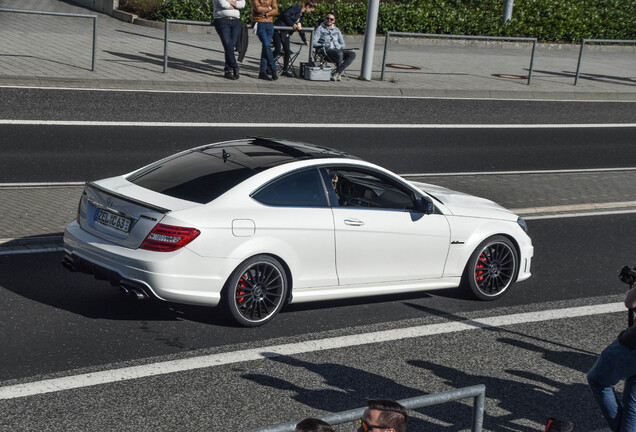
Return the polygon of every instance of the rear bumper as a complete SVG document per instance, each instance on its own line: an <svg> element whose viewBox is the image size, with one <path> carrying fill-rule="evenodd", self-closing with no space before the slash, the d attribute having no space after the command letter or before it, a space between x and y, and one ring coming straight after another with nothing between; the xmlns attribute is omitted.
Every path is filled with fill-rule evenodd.
<svg viewBox="0 0 636 432"><path fill-rule="evenodd" d="M64 245L65 255L63 263L67 269L94 275L97 280L105 280L116 286L126 285L140 289L150 297L172 302L208 306L214 306L219 303L223 286L228 276L221 273L223 268L231 267L233 263L227 263L229 259L202 257L185 248L172 252L157 252L138 249L131 249L113 244L97 237L80 228L76 222L72 222L66 228L64 235Z"/></svg>

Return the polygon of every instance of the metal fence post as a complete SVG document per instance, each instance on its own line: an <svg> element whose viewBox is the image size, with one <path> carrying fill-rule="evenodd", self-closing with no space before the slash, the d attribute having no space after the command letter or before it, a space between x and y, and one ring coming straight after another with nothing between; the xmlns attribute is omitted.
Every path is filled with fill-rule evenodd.
<svg viewBox="0 0 636 432"><path fill-rule="evenodd" d="M168 61L168 49L169 27L169 23L173 20L167 19L165 20L164 31L164 56L163 73L167 73Z"/></svg>
<svg viewBox="0 0 636 432"><path fill-rule="evenodd" d="M577 68L575 78L574 85L577 85L579 77L580 70L583 53L586 41L586 39L583 39L581 43L581 44L577 66Z"/></svg>
<svg viewBox="0 0 636 432"><path fill-rule="evenodd" d="M390 36L392 32L386 32L385 39L384 49L382 65L381 74L381 81L385 80L384 79L385 67L386 63L386 59L388 48L388 47Z"/></svg>
<svg viewBox="0 0 636 432"><path fill-rule="evenodd" d="M97 18L96 15L93 19L93 33L92 54L92 66L91 71L95 71L96 63L96 55L97 33Z"/></svg>
<svg viewBox="0 0 636 432"><path fill-rule="evenodd" d="M580 49L578 61L576 74L574 84L575 85L577 84L580 72L581 65L584 48L586 43L598 43L621 44L636 44L636 40L622 40L600 39L583 39L581 43L581 47Z"/></svg>
<svg viewBox="0 0 636 432"><path fill-rule="evenodd" d="M473 411L473 415L472 432L481 432L483 427L483 422L485 403L485 385L482 385L483 389L474 399Z"/></svg>
<svg viewBox="0 0 636 432"><path fill-rule="evenodd" d="M533 68L534 60L536 49L537 43L537 39L533 40L533 45L532 50L530 63L529 70L527 85L531 85L532 80Z"/></svg>

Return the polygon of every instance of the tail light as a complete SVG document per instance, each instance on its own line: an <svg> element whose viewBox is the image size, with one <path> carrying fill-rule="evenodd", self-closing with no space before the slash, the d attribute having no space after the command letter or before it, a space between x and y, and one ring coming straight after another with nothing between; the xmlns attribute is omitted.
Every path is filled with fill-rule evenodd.
<svg viewBox="0 0 636 432"><path fill-rule="evenodd" d="M199 229L174 226L161 224L157 224L147 236L140 247L142 249L161 252L169 252L177 250L188 244L196 238L200 233Z"/></svg>

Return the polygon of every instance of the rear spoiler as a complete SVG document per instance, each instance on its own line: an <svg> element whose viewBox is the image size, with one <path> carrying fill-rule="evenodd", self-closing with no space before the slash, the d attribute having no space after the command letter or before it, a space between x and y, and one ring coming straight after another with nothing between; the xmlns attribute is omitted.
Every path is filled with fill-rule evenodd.
<svg viewBox="0 0 636 432"><path fill-rule="evenodd" d="M84 187L89 187L100 191L108 194L121 200L131 203L143 206L151 210L161 213L165 214L170 212L171 210L151 204L143 201L137 200L131 198L117 193L102 187L93 182L87 182ZM86 194L85 190L83 194Z"/></svg>

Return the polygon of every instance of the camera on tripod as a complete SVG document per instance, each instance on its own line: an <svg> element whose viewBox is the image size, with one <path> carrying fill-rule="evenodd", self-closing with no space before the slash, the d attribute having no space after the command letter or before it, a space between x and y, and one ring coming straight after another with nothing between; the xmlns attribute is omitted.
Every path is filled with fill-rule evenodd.
<svg viewBox="0 0 636 432"><path fill-rule="evenodd" d="M634 267L624 266L619 272L618 276L621 281L629 285L633 285L636 280L636 267Z"/></svg>

